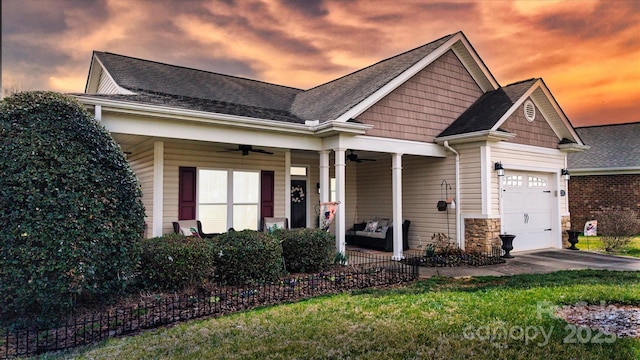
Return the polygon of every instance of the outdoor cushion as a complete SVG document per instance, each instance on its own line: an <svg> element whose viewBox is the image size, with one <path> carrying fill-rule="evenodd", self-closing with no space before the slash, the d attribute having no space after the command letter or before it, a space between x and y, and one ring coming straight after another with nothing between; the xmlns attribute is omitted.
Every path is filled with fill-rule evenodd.
<svg viewBox="0 0 640 360"><path fill-rule="evenodd" d="M386 235L386 231L384 232L379 232L361 231L357 231L355 232L356 236L361 236L370 238L385 239Z"/></svg>
<svg viewBox="0 0 640 360"><path fill-rule="evenodd" d="M373 220L372 220L368 222L364 230L366 232L375 232L378 226L378 222Z"/></svg>

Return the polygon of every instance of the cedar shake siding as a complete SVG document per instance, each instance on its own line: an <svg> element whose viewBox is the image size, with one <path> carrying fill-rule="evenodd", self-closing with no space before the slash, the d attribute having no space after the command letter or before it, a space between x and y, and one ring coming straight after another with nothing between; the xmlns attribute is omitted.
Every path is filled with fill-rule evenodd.
<svg viewBox="0 0 640 360"><path fill-rule="evenodd" d="M446 128L482 95L482 91L452 51L448 51L436 61L421 71L356 118L361 122L375 126L366 135L416 141L430 142Z"/></svg>
<svg viewBox="0 0 640 360"><path fill-rule="evenodd" d="M539 110L536 105L536 115L534 121L530 122L525 118L524 111L524 105L520 105L518 109L508 118L500 128L517 135L510 142L527 145L556 149L558 148L559 139Z"/></svg>

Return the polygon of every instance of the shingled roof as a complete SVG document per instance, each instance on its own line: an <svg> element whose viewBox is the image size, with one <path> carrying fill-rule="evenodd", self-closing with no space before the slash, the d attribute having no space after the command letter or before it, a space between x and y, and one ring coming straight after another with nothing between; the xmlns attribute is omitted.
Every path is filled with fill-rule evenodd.
<svg viewBox="0 0 640 360"><path fill-rule="evenodd" d="M93 52L119 86L136 93L142 91L150 93L172 95L234 104L245 105L252 107L288 111L295 96L303 90L254 80L172 65L105 52L97 52Z"/></svg>
<svg viewBox="0 0 640 360"><path fill-rule="evenodd" d="M374 93L405 71L438 48L456 34L451 34L414 49L384 60L365 68L332 81L297 94L291 109L294 114L303 118L323 122L337 118Z"/></svg>
<svg viewBox="0 0 640 360"><path fill-rule="evenodd" d="M189 110L201 111L215 113L247 117L293 123L305 124L305 121L297 117L286 111L219 101L198 98L145 91L137 91L134 95L119 94L82 94L86 97L129 102L140 104L154 105Z"/></svg>
<svg viewBox="0 0 640 360"><path fill-rule="evenodd" d="M591 169L620 169L629 168L640 169L640 122L631 123L576 128L576 130L582 140L591 147L588 151L568 154L568 166L569 170Z"/></svg>
<svg viewBox="0 0 640 360"><path fill-rule="evenodd" d="M134 95L94 94L82 94L85 96L206 111L291 122L302 123L306 120L318 120L322 122L335 119L365 99L435 50L456 34L451 34L422 46L379 62L370 66L308 90L304 90L243 78L177 66L105 52L95 51L94 55L119 86L136 94Z"/></svg>
<svg viewBox="0 0 640 360"><path fill-rule="evenodd" d="M451 136L475 132L491 130L503 116L533 85L538 79L530 79L502 87L484 94L470 107L437 137Z"/></svg>

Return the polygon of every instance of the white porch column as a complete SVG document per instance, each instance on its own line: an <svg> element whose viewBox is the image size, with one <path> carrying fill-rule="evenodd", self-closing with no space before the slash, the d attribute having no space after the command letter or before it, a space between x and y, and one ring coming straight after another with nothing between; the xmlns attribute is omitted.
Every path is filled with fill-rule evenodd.
<svg viewBox="0 0 640 360"><path fill-rule="evenodd" d="M336 191L336 201L340 203L336 212L335 223L336 221L336 251L344 254L346 249L345 245L346 225L345 206L346 208L345 197L346 193L345 189L346 183L345 179L346 173L345 169L346 165L345 160L345 149L334 149L335 163Z"/></svg>
<svg viewBox="0 0 640 360"><path fill-rule="evenodd" d="M392 156L392 180L393 206L392 204L393 212L393 253L392 260L400 260L404 258L403 253L403 240L402 225L403 221L402 206L402 153L394 153Z"/></svg>
<svg viewBox="0 0 640 360"><path fill-rule="evenodd" d="M289 225L291 222L291 154L290 149L284 152L285 158L285 202L284 206L285 210L285 215L289 220Z"/></svg>
<svg viewBox="0 0 640 360"><path fill-rule="evenodd" d="M329 155L330 151L324 150L319 152L320 158L319 180L320 186L320 202L328 202L330 199L330 188L329 165Z"/></svg>
<svg viewBox="0 0 640 360"><path fill-rule="evenodd" d="M164 217L163 210L164 184L163 180L164 176L164 143L161 141L156 141L154 144L153 173L153 201L152 214L153 218L152 231L152 237L163 236L163 223Z"/></svg>

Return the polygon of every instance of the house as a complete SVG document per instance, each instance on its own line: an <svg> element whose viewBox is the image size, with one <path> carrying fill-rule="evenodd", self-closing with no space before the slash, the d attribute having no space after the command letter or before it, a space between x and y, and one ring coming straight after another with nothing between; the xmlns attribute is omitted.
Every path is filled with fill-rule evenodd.
<svg viewBox="0 0 640 360"><path fill-rule="evenodd" d="M608 210L632 210L640 215L640 122L575 128L579 136L591 146L590 150L580 153L568 154L568 166L571 176L569 191L570 196L571 223L576 230L580 230L586 221L596 220L601 212Z"/></svg>
<svg viewBox="0 0 640 360"><path fill-rule="evenodd" d="M409 247L422 249L435 233L444 233L458 245L471 251L485 250L500 242L499 233L515 233L514 251L562 246L563 230L569 227L568 201L561 171L566 168L566 153L587 149L542 79L530 79L501 87L463 33L459 31L308 90L304 90L103 52L93 52L85 93L76 95L121 145L140 181L151 237L172 231L172 221L196 218L202 220L205 233L258 227L263 216L289 217L291 227L317 227L318 203L333 200L340 202L334 224L337 251L345 251L345 234L352 224L375 218L389 218L394 225L410 219ZM393 226L393 259L403 259L401 226ZM442 212L437 208L440 201L451 203Z"/></svg>

